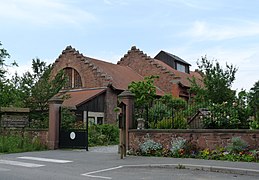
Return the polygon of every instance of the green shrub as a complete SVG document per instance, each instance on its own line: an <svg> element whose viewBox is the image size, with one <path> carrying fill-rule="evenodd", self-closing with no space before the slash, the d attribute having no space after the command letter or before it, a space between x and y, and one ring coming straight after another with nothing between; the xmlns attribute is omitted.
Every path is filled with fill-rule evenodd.
<svg viewBox="0 0 259 180"><path fill-rule="evenodd" d="M71 111L67 108L62 108L61 111L61 125L62 129L71 129L75 128L76 118L75 113Z"/></svg>
<svg viewBox="0 0 259 180"><path fill-rule="evenodd" d="M179 157L185 153L184 151L185 151L187 144L187 140L183 138L179 137L180 138L176 138L173 142L172 140L171 145L172 146L170 150L171 151L173 156L175 157Z"/></svg>
<svg viewBox="0 0 259 180"><path fill-rule="evenodd" d="M172 118L165 118L157 123L155 127L155 125L151 125L151 128L164 129L186 129L188 125L187 122L186 118L181 114L177 114L172 121Z"/></svg>
<svg viewBox="0 0 259 180"><path fill-rule="evenodd" d="M251 120L253 121L249 122L249 125L250 129L259 129L259 121L257 120Z"/></svg>
<svg viewBox="0 0 259 180"><path fill-rule="evenodd" d="M44 150L48 148L46 146L41 144L39 138L37 137L35 137L32 139L28 136L25 135L22 139L20 135L10 135L6 136L0 136L0 152L3 153L15 153L20 152L35 151Z"/></svg>
<svg viewBox="0 0 259 180"><path fill-rule="evenodd" d="M236 154L241 152L247 150L248 146L248 144L243 140L239 137L234 137L231 139L231 143L225 148L231 153L235 153Z"/></svg>
<svg viewBox="0 0 259 180"><path fill-rule="evenodd" d="M144 142L145 143L140 144L140 149L141 153L148 154L152 154L156 152L157 151L162 149L162 145L161 144L154 141L150 139L149 139Z"/></svg>
<svg viewBox="0 0 259 180"><path fill-rule="evenodd" d="M114 145L119 143L119 128L115 125L108 124L98 125L94 124L89 126L88 130L89 146L93 146L108 145Z"/></svg>
<svg viewBox="0 0 259 180"><path fill-rule="evenodd" d="M156 128L159 129L172 129L172 118L166 118L158 122Z"/></svg>

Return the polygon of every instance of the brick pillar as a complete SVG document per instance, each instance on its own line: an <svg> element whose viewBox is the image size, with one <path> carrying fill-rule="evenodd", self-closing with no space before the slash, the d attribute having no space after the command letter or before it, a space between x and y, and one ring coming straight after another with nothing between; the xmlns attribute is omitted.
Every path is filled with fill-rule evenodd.
<svg viewBox="0 0 259 180"><path fill-rule="evenodd" d="M179 78L175 78L177 79L172 80L172 96L175 97L179 97L180 93L179 80L180 82Z"/></svg>
<svg viewBox="0 0 259 180"><path fill-rule="evenodd" d="M63 102L63 100L57 97L56 97L49 99L49 123L48 140L48 148L54 150L52 149L57 149L59 144L59 123L60 109L61 105Z"/></svg>
<svg viewBox="0 0 259 180"><path fill-rule="evenodd" d="M119 96L118 96L122 102L126 105L126 118L125 127L126 125L125 130L126 138L125 138L126 140L125 144L126 146L126 150L128 150L129 144L129 137L128 130L133 128L134 127L133 120L134 104L134 94L133 94L128 90L123 91Z"/></svg>

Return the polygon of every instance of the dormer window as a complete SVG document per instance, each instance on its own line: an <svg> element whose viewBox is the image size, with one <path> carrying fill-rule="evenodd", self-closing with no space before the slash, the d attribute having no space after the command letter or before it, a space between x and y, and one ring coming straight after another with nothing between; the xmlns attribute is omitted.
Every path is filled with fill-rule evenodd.
<svg viewBox="0 0 259 180"><path fill-rule="evenodd" d="M64 68L64 72L68 79L67 83L66 84L64 87L64 89L68 89L81 88L82 86L81 76L80 75L75 69L71 68Z"/></svg>
<svg viewBox="0 0 259 180"><path fill-rule="evenodd" d="M178 70L178 71L186 73L190 73L189 67L191 66L190 64L177 56L174 55L170 53L164 51L160 51L154 58L161 61L165 63L174 69Z"/></svg>
<svg viewBox="0 0 259 180"><path fill-rule="evenodd" d="M183 72L186 72L186 69L185 65L178 63L176 63L176 70Z"/></svg>

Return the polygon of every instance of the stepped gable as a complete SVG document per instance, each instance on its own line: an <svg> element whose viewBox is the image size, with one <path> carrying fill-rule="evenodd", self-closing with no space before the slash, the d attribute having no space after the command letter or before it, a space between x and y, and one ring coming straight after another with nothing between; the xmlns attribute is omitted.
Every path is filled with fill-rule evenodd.
<svg viewBox="0 0 259 180"><path fill-rule="evenodd" d="M132 46L130 50L120 59L121 60L116 63L119 64L123 64L125 59L132 53L134 53L138 54L141 58L141 59L145 60L154 67L160 70L162 73L167 74L168 74L174 78L172 79L177 79L181 78L177 76L176 75L173 70L172 72L170 67L168 70L168 66L164 66L164 65L159 63L156 59L152 58L146 54L142 51L137 48L135 47L137 46Z"/></svg>
<svg viewBox="0 0 259 180"><path fill-rule="evenodd" d="M88 66L98 78L100 78L104 79L106 85L112 85L115 89L124 90L128 88L128 84L129 84L133 81L139 81L143 80L143 77L129 67L125 66L123 66L111 63L101 60L85 56L84 55L79 53L76 49L71 47L72 46L67 46L65 50L63 50L61 55L59 57L55 62L58 62L63 55L67 54L72 53L72 55L76 57L77 60L83 61L84 64Z"/></svg>
<svg viewBox="0 0 259 180"><path fill-rule="evenodd" d="M174 69L165 63L157 59L152 58L146 54L145 54L137 48L135 47L137 46L132 46L130 50L123 56L117 64L122 64L127 66L129 64L125 63L125 62L128 57L133 53L137 54L141 59L145 60L154 67L164 74L167 74L173 78L172 82L178 82L182 85L188 87L192 86L188 79L189 78L195 77L198 81L198 83L202 85L202 78L200 74L196 72L191 71L190 74L181 72Z"/></svg>
<svg viewBox="0 0 259 180"><path fill-rule="evenodd" d="M67 46L65 50L63 50L61 55L59 56L55 62L58 62L62 56L66 55L64 54L72 53L74 57L75 56L77 60L81 61L90 68L97 77L101 78L105 81L107 85L112 84L112 77L108 75L105 71L101 70L103 69L97 66L99 65L94 64L94 61L95 59L85 56L77 50L71 46Z"/></svg>

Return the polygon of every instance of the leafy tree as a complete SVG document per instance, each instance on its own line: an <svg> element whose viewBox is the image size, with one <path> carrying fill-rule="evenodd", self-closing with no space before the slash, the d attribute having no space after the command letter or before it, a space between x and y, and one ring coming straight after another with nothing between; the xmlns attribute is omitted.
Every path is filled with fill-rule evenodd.
<svg viewBox="0 0 259 180"><path fill-rule="evenodd" d="M60 89L64 86L65 82L64 73L61 71L55 78L51 79L50 75L52 67L52 65L46 65L46 63L37 58L32 60L32 68L33 72L32 73L28 71L21 78L21 82L20 86L23 91L26 97L27 94L28 96L25 100L27 105L34 110L38 109L42 111L48 109L48 100L60 91Z"/></svg>
<svg viewBox="0 0 259 180"><path fill-rule="evenodd" d="M46 127L48 124L48 100L52 97L59 92L66 82L66 79L62 70L53 79L50 75L52 69L52 65L48 65L44 62L37 58L32 60L32 72L28 71L23 74L22 76L14 75L11 80L8 80L9 83L8 88L6 85L5 87L3 95L6 101L5 105L10 106L10 105L18 107L26 107L30 108L31 112L31 119L37 122L35 127Z"/></svg>
<svg viewBox="0 0 259 180"><path fill-rule="evenodd" d="M1 48L2 45L0 41L0 83L4 83L3 82L5 79L5 73L8 71L4 68L7 66L5 62L6 58L10 58L10 56L7 51L8 50L6 50L3 48Z"/></svg>
<svg viewBox="0 0 259 180"><path fill-rule="evenodd" d="M168 107L174 110L174 111L178 111L187 107L187 102L184 100L180 98L176 98L171 95L173 94L165 94L165 95L161 97L161 102L165 104Z"/></svg>
<svg viewBox="0 0 259 180"><path fill-rule="evenodd" d="M226 64L226 68L224 69L222 68L217 60L213 61L208 60L206 56L205 56L201 58L201 60L197 62L198 67L203 76L203 80L204 86L199 85L195 79L194 78L190 80L192 84L191 91L195 93L196 95L196 101L202 102L205 101L209 101L215 103L220 103L220 104L227 101L233 101L235 96L235 91L231 90L231 86L233 82L235 79L235 75L237 71L237 68L232 65L230 65Z"/></svg>
<svg viewBox="0 0 259 180"><path fill-rule="evenodd" d="M255 117L259 122L259 79L250 90L249 95L249 104L251 108L254 112Z"/></svg>
<svg viewBox="0 0 259 180"><path fill-rule="evenodd" d="M128 88L131 92L135 94L136 102L136 106L139 107L144 107L148 106L152 102L156 95L156 88L154 84L154 80L158 78L158 76L151 75L153 76L144 77L144 81L134 82L130 83L128 87Z"/></svg>
<svg viewBox="0 0 259 180"><path fill-rule="evenodd" d="M31 108L31 119L35 120L38 124L37 126L41 127L45 127L49 124L47 122L48 118L47 114L48 106L48 100L58 93L65 84L66 83L66 79L64 75L63 71L61 71L52 79L51 76L52 65L48 65L44 62L37 58L32 60L32 72L28 71L24 73L22 77L16 77L16 85L20 91L20 96L22 100L22 104L27 107Z"/></svg>
<svg viewBox="0 0 259 180"><path fill-rule="evenodd" d="M6 78L7 69L5 69L9 66L17 66L17 65L15 61L9 65L10 64L6 64L6 59L10 58L10 56L8 52L3 48L1 48L2 45L0 41L0 97L1 101L0 102L0 106L8 106L15 102L16 96L17 98L15 91L14 92L15 87L10 80Z"/></svg>

